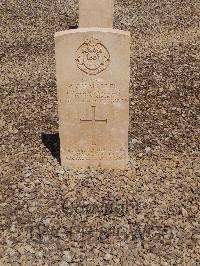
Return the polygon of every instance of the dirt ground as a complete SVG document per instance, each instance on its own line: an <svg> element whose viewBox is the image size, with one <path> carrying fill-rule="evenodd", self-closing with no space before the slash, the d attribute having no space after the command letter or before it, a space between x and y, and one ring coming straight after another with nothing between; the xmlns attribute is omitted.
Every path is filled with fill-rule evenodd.
<svg viewBox="0 0 200 266"><path fill-rule="evenodd" d="M199 225L199 161L198 156L199 140L198 116L199 110L199 51L200 31L198 27L200 6L197 0L115 0L115 28L131 31L130 131L129 138L130 163L128 171L104 171L92 169L85 171L64 171L59 163L58 118L55 73L54 32L77 26L78 18L78 8L77 1L69 0L36 0L32 1L16 0L2 0L0 4L1 22L0 54L1 62L1 116L0 120L1 134L1 210L0 265L22 265L26 266L39 265L89 265L177 266L199 266L200 262L198 242L200 238Z"/></svg>

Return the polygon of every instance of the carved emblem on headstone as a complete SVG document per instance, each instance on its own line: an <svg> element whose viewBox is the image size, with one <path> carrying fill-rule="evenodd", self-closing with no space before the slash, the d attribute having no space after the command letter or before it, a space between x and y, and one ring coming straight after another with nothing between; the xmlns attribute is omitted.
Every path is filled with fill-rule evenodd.
<svg viewBox="0 0 200 266"><path fill-rule="evenodd" d="M99 40L92 37L92 38L88 39L79 47L77 51L76 56L77 65L79 69L87 74L91 75L95 75L100 73L103 71L109 66L110 62L110 55L106 47Z"/></svg>

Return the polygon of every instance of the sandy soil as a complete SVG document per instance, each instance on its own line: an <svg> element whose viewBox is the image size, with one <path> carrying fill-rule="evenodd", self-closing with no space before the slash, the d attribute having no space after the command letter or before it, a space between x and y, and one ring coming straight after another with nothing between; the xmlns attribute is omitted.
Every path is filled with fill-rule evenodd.
<svg viewBox="0 0 200 266"><path fill-rule="evenodd" d="M0 2L1 16L1 49L0 54L2 70L1 75L1 197L1 226L0 265L88 265L107 265L170 266L174 265L193 266L200 266L199 249L199 161L198 156L199 140L198 118L199 108L199 44L200 34L198 26L199 2L195 0L176 0L150 1L116 0L115 9L115 28L130 30L132 38L131 49L130 124L130 162L128 171L103 171L92 169L85 171L64 171L59 163L58 120L55 76L54 33L78 25L77 1L68 0L52 1L48 0L42 1L4 0Z"/></svg>

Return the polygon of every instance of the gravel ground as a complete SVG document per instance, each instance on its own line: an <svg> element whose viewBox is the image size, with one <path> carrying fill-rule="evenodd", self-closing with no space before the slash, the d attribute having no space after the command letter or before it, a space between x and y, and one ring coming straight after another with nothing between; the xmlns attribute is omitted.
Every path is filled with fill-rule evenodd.
<svg viewBox="0 0 200 266"><path fill-rule="evenodd" d="M59 163L58 120L55 76L54 33L75 26L78 20L77 1L69 0L49 1L2 0L0 4L1 14L1 49L0 53L2 70L1 79L1 117L0 121L1 133L1 226L0 265L60 265L107 265L170 266L174 265L193 266L200 266L199 233L199 161L198 156L199 140L198 120L199 102L199 49L200 31L198 27L199 19L199 2L195 0L137 0L115 0L115 28L130 30L132 35L131 52L130 121L130 162L128 171L103 171L91 169L84 171L64 171Z"/></svg>

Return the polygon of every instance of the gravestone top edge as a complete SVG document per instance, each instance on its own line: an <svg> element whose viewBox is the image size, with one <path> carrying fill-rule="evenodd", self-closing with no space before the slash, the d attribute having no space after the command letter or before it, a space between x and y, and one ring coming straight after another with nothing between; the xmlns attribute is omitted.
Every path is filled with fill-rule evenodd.
<svg viewBox="0 0 200 266"><path fill-rule="evenodd" d="M96 32L109 33L114 33L124 35L126 35L130 37L130 33L131 32L122 30L110 28L98 28L94 27L92 28L83 28L73 29L61 31L55 33L55 37L60 37L66 34L81 33L92 33Z"/></svg>

